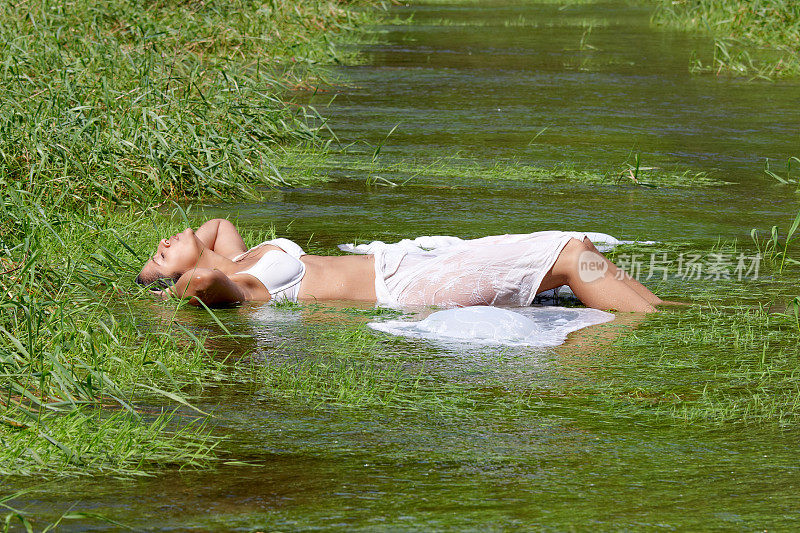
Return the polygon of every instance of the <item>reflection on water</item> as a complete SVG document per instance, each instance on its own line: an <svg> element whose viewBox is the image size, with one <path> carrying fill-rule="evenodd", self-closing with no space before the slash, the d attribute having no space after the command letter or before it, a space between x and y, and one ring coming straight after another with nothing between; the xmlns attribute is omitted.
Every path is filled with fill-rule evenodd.
<svg viewBox="0 0 800 533"><path fill-rule="evenodd" d="M274 365L306 363L293 387L315 386L330 396L288 396L251 384L223 384L208 388L195 405L210 412L225 455L252 466L222 465L212 471L164 472L154 478L74 480L41 487L20 507L54 518L71 507L104 514L137 527L210 530L309 529L474 529L549 526L555 529L676 529L797 527L797 432L737 426L701 429L615 411L603 394L605 382L647 380L646 374L625 371L625 360L612 341L636 326L619 321L581 331L560 348L532 351L519 347L464 346L460 351L372 334L362 326L374 317L351 303L321 306L245 306L216 313L239 339L211 339L214 356ZM684 34L656 31L649 27L647 10L620 3L537 4L487 1L460 5L396 6L394 12L414 15L414 24L385 28L380 43L365 48L364 64L339 69L344 84L328 108L330 97L313 99L344 143L364 140L377 145L397 123L401 124L383 147L388 159L453 155L484 163L516 161L546 165L567 161L602 169L617 168L635 151L645 163L712 171L735 185L698 189L646 189L623 185L492 183L425 180L425 186L366 189L364 175L352 171L319 188L276 191L270 201L207 208L208 216L237 215L245 228L275 224L278 231L318 251L333 251L337 243L379 238L388 241L425 234L470 236L551 229L603 231L619 237L708 246L787 219L796 209L796 198L761 174L762 160L797 156L799 93L796 82L767 83L688 76L687 67L693 49L706 40ZM321 366L331 361L358 361L349 379L375 384L357 370L390 368L406 377L363 407L348 407L329 394L351 388ZM187 309L177 317L183 324L221 333L201 310ZM85 520L61 524L79 531L98 523Z"/></svg>

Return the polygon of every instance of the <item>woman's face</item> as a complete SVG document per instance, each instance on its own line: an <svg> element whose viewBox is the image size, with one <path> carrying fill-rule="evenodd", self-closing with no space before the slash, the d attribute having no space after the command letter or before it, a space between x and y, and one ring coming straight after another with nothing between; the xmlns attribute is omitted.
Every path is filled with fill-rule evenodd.
<svg viewBox="0 0 800 533"><path fill-rule="evenodd" d="M204 247L202 243L195 235L191 228L187 228L182 232L175 235L161 240L154 255L146 262L141 272L141 276L146 279L171 278L180 275L196 266Z"/></svg>

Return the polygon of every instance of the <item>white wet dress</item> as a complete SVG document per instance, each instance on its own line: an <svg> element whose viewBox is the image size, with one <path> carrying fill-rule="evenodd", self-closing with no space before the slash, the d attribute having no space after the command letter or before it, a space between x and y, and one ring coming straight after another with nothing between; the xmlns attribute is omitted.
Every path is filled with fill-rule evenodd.
<svg viewBox="0 0 800 533"><path fill-rule="evenodd" d="M625 242L603 233L546 231L536 233L493 236L470 240L447 236L429 236L388 244L378 241L362 245L339 245L342 250L356 253L375 254L377 304L393 306L412 305L433 305L457 308L438 311L420 321L392 320L368 323L369 327L390 334L447 343L494 344L539 347L548 347L560 345L572 331L614 320L614 315L597 309L535 308L529 308L543 279L552 267L564 246L573 238L582 240L588 237L600 251L605 251ZM492 307L498 305L518 307L514 310Z"/></svg>
<svg viewBox="0 0 800 533"><path fill-rule="evenodd" d="M613 245L621 242L607 235L581 232L543 231L526 234L509 234L468 240L447 236L428 236L389 244L379 241L357 246L351 244L339 245L340 249L354 253L371 254L375 256L375 286L378 305L405 306L409 305L455 307L479 305L508 306L530 306L542 281L569 240L586 238Z"/></svg>

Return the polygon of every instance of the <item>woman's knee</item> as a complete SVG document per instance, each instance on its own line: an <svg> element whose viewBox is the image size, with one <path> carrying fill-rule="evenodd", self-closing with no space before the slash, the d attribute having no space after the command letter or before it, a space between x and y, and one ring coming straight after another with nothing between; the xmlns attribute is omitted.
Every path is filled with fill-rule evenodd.
<svg viewBox="0 0 800 533"><path fill-rule="evenodd" d="M591 242L575 238L571 238L567 243L562 250L561 255L571 263L573 263L576 267L583 253L594 251L595 249Z"/></svg>
<svg viewBox="0 0 800 533"><path fill-rule="evenodd" d="M616 268L594 245L588 238L583 240L577 239L571 239L565 247L566 256L563 266L565 270L564 272L572 281L591 282L606 277L609 272L615 272Z"/></svg>
<svg viewBox="0 0 800 533"><path fill-rule="evenodd" d="M588 237L584 237L583 241L582 241L584 245L588 247L589 249L598 253L600 253L600 251L596 248L594 244Z"/></svg>
<svg viewBox="0 0 800 533"><path fill-rule="evenodd" d="M581 254L591 253L594 248L579 239L571 238L562 249L554 265L553 270L554 274L568 278L572 278L577 274L580 262L586 257Z"/></svg>

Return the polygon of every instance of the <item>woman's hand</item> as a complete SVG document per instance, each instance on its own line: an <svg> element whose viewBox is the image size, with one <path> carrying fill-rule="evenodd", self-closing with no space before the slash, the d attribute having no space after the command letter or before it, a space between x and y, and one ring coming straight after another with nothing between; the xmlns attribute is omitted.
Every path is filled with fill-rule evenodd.
<svg viewBox="0 0 800 533"><path fill-rule="evenodd" d="M164 300L172 298L189 299L190 304L199 306L201 300L206 306L236 303L246 300L245 292L240 287L221 271L216 269L198 268L185 272L173 286L154 293Z"/></svg>
<svg viewBox="0 0 800 533"><path fill-rule="evenodd" d="M170 288L166 288L166 289L156 291L152 291L156 296L163 300L167 300L175 296L172 293Z"/></svg>

